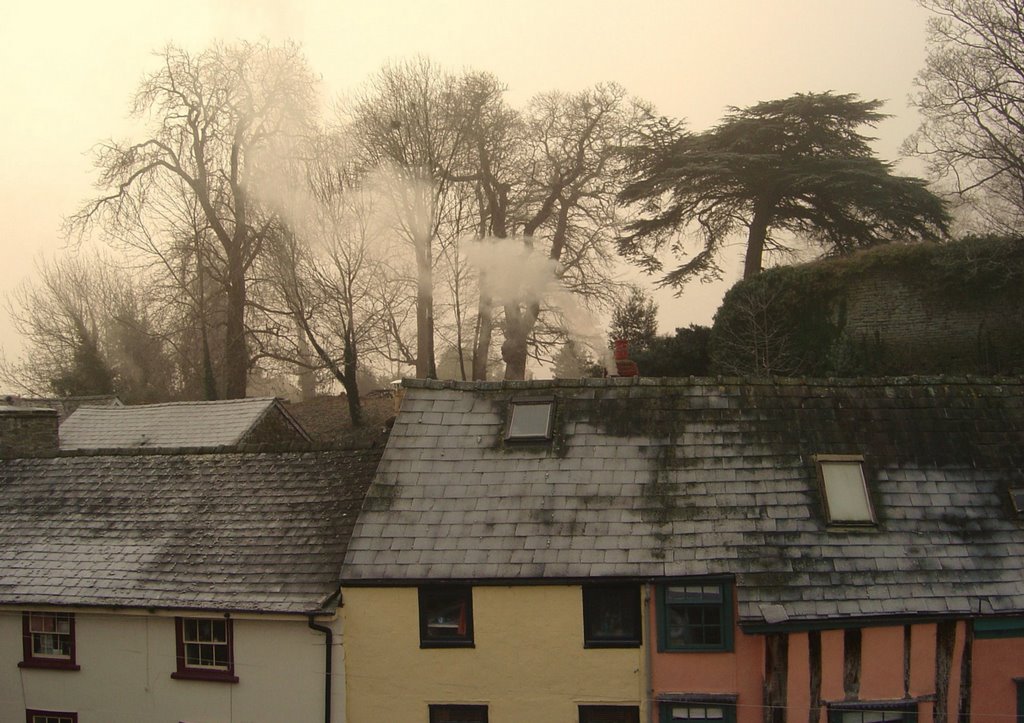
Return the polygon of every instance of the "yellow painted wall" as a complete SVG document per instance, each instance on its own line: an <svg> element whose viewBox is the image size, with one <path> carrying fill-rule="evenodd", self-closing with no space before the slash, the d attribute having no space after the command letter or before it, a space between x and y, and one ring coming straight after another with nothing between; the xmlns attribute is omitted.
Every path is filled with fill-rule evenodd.
<svg viewBox="0 0 1024 723"><path fill-rule="evenodd" d="M474 649L420 649L417 588L344 588L342 611L345 631L347 721L351 723L427 723L429 703L472 703L489 705L489 723L571 723L578 720L578 704L639 704L644 697L644 649L583 649L582 593L580 586L481 586L473 587Z"/></svg>
<svg viewBox="0 0 1024 723"><path fill-rule="evenodd" d="M16 666L22 658L22 624L20 611L0 610L0 721L25 721L25 708L78 712L79 723L261 723L322 721L324 700L324 635L308 629L305 617L280 620L234 618L235 674L240 678L237 684L206 681L174 680L169 676L176 670L174 616L76 612L76 656L80 671L27 669ZM344 666L340 644L340 620L330 623L334 630L333 721L344 721Z"/></svg>

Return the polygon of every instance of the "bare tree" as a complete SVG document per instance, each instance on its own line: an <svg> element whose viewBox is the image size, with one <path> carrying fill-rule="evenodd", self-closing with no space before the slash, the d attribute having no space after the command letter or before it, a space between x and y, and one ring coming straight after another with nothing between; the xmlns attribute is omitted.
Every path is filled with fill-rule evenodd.
<svg viewBox="0 0 1024 723"><path fill-rule="evenodd" d="M524 112L516 112L503 102L504 87L491 75L474 73L463 78L463 121L470 144L455 180L475 184L480 201L480 236L500 239L514 237L525 247L543 254L553 265L555 277L572 292L590 301L610 301L615 295L610 273L616 218L615 200L621 170L616 152L640 108L618 85L600 85L577 94L547 93L535 97ZM544 307L542 298L506 298L501 300L503 340L501 349L506 379L524 379L530 350L559 343L563 335L556 329L547 335L539 324ZM479 329L475 359L486 360L492 324L494 284L484 269L480 279ZM482 378L484 364L474 365L474 378Z"/></svg>
<svg viewBox="0 0 1024 723"><path fill-rule="evenodd" d="M303 133L315 99L313 76L296 45L242 44L232 46L216 45L196 55L170 45L161 54L161 68L143 78L131 110L139 118L150 118L148 138L133 142L104 142L98 148L96 159L101 195L84 206L68 223L70 232L81 232L97 224L119 237L138 224L140 215L160 215L180 202L199 205L210 242L195 257L209 256L205 278L215 280L225 299L223 365L225 395L230 398L244 397L250 360L246 326L249 275L277 221L256 199L262 156L280 147L280 138Z"/></svg>
<svg viewBox="0 0 1024 723"><path fill-rule="evenodd" d="M128 274L117 270L105 257L70 255L39 266L35 280L20 287L8 300L9 315L27 347L21 360L4 364L0 376L8 383L36 395L74 396L116 393L128 402L166 401L175 396L180 378L171 360L166 342L160 330L164 320L153 317L159 312Z"/></svg>
<svg viewBox="0 0 1024 723"><path fill-rule="evenodd" d="M303 190L284 213L290 223L275 241L267 276L285 313L300 331L300 342L291 357L302 364L302 345L310 346L319 364L345 388L351 420L357 427L362 421L358 375L364 368L363 356L374 353L386 328L376 291L380 284L388 284L389 277L376 252L382 235L378 217L374 213L372 194L358 185L360 180L340 137L323 134L314 137L306 155Z"/></svg>
<svg viewBox="0 0 1024 723"><path fill-rule="evenodd" d="M921 5L935 14L928 22L928 56L915 81L916 91L912 99L924 118L919 130L904 143L904 152L924 157L933 176L948 183L961 198L980 202L991 230L1016 232L1024 215L1024 4L1018 0L920 0Z"/></svg>
<svg viewBox="0 0 1024 723"><path fill-rule="evenodd" d="M408 242L414 253L416 264L416 372L418 377L436 378L434 343L434 272L437 247L451 238L449 222L453 208L451 170L462 150L464 139L456 78L423 57L403 63L385 66L372 78L351 107L349 131L359 147L363 164L377 170L378 194L390 202L395 232Z"/></svg>

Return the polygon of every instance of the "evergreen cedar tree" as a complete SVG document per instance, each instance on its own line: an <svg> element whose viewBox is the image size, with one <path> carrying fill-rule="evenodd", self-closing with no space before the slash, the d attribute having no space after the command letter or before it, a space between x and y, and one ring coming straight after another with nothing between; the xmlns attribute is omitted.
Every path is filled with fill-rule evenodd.
<svg viewBox="0 0 1024 723"><path fill-rule="evenodd" d="M887 116L877 112L882 102L859 100L856 94L825 94L797 94L787 99L763 102L744 109L732 108L720 124L704 133L687 133L678 121L652 117L640 128L636 142L624 150L630 177L619 198L622 203L634 205L636 215L618 241L620 252L651 273L664 271L657 254L667 248L677 256L685 255L685 232L696 230L704 248L661 277L662 286L679 286L691 277L714 278L721 272L715 259L727 238L742 225L748 229L744 279L760 272L764 250L785 248L777 233L789 232L820 244L829 253L837 254L881 242L935 239L947 236L949 219L942 201L925 187L924 180L893 175L891 165L876 158L858 127L873 126Z"/></svg>

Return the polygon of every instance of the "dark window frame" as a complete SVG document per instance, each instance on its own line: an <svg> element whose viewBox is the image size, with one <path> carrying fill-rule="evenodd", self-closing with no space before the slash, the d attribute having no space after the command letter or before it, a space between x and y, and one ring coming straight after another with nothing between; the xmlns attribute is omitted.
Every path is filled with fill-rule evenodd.
<svg viewBox="0 0 1024 723"><path fill-rule="evenodd" d="M193 617L175 617L175 637L177 670L170 675L174 679L236 683L240 680L235 674L233 619L229 617ZM202 667L189 664L187 660L184 636L184 620L195 621L210 621L214 623L224 623L227 652L227 666L223 668L215 667Z"/></svg>
<svg viewBox="0 0 1024 723"><path fill-rule="evenodd" d="M582 586L582 599L584 630L584 648L633 648L642 646L642 620L640 587L639 583L622 583L618 584L590 584ZM598 606L607 601L606 596L616 596L628 600L629 609L627 615L631 619L631 629L628 634L617 636L612 635L602 636L597 629L598 623L596 617L599 613Z"/></svg>
<svg viewBox="0 0 1024 723"><path fill-rule="evenodd" d="M735 700L724 701L716 699L695 697L691 700L659 701L658 706L660 723L674 723L679 720L694 721L712 721L716 723L736 723L736 704ZM722 710L722 717L697 717L681 719L674 719L672 709L680 706L694 708L718 708Z"/></svg>
<svg viewBox="0 0 1024 723"><path fill-rule="evenodd" d="M1024 487L1018 487L1009 487L1008 492L1012 507L1018 517L1024 517Z"/></svg>
<svg viewBox="0 0 1024 723"><path fill-rule="evenodd" d="M75 615L71 613L43 611L24 611L22 615L22 624L23 656L22 660L18 665L23 668L40 668L77 671L81 669L76 660L77 653ZM32 617L53 617L55 628L57 617L66 617L69 621L69 631L66 635L70 638L69 656L51 656L35 652L35 635L44 633L33 633L32 628Z"/></svg>
<svg viewBox="0 0 1024 723"><path fill-rule="evenodd" d="M36 709L26 709L26 723L35 723L35 717L40 716L62 718L66 718L72 723L78 723L78 716L77 712L58 711L51 711Z"/></svg>
<svg viewBox="0 0 1024 723"><path fill-rule="evenodd" d="M613 723L640 723L640 709L638 705L619 705L599 704L591 705L579 704L578 709L578 717L579 723Z"/></svg>
<svg viewBox="0 0 1024 723"><path fill-rule="evenodd" d="M473 612L473 587L468 585L429 585L418 587L418 614L420 633L420 648L475 648ZM432 633L428 615L432 605L443 604L445 598L449 600L460 597L463 608L464 631L448 636Z"/></svg>
<svg viewBox="0 0 1024 723"><path fill-rule="evenodd" d="M465 721L473 721L473 723L488 723L488 706L485 704L429 704L428 706L430 723L449 723L451 719L440 717L445 713L477 716L474 718L466 718Z"/></svg>
<svg viewBox="0 0 1024 723"><path fill-rule="evenodd" d="M505 435L505 442L543 442L551 440L555 413L555 400L550 398L537 399L536 398L514 400L509 403L509 418ZM532 434L514 433L515 415L517 407L546 406L548 410L546 428L542 434Z"/></svg>
<svg viewBox="0 0 1024 723"><path fill-rule="evenodd" d="M901 713L903 723L916 723L919 712L918 702L914 701L909 702L905 700L895 701L890 700L886 701L864 701L827 703L827 723L842 723L843 713L871 713L886 712Z"/></svg>
<svg viewBox="0 0 1024 723"><path fill-rule="evenodd" d="M854 527L862 527L869 528L877 526L877 515L873 504L865 470L864 455L842 454L816 454L814 458L819 489L821 495L826 522L829 526ZM830 463L843 464L858 463L864 496L867 509L868 519L840 519L833 516L825 482L825 470L823 466Z"/></svg>
<svg viewBox="0 0 1024 723"><path fill-rule="evenodd" d="M719 578L703 579L691 579L670 580L659 584L656 591L656 609L658 640L658 652L732 652L734 644L734 599L731 580ZM710 603L695 601L691 603L676 602L670 604L667 600L669 588L678 587L698 587L718 586L721 598L717 605L719 612L720 641L716 643L677 643L670 640L669 635L668 613L670 605L680 605L686 607L711 607Z"/></svg>

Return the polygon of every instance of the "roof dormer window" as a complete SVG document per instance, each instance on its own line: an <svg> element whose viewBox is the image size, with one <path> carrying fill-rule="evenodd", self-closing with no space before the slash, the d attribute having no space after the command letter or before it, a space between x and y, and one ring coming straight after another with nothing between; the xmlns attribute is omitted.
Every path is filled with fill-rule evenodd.
<svg viewBox="0 0 1024 723"><path fill-rule="evenodd" d="M863 471L863 457L859 455L818 455L814 458L817 464L819 478L825 502L825 509L828 523L838 525L870 525L876 523L867 489Z"/></svg>
<svg viewBox="0 0 1024 723"><path fill-rule="evenodd" d="M1014 509L1018 516L1024 516L1024 487L1017 487L1015 488L1010 488L1009 493Z"/></svg>
<svg viewBox="0 0 1024 723"><path fill-rule="evenodd" d="M543 441L551 438L551 432L553 401L549 400L528 400L512 402L506 441Z"/></svg>

